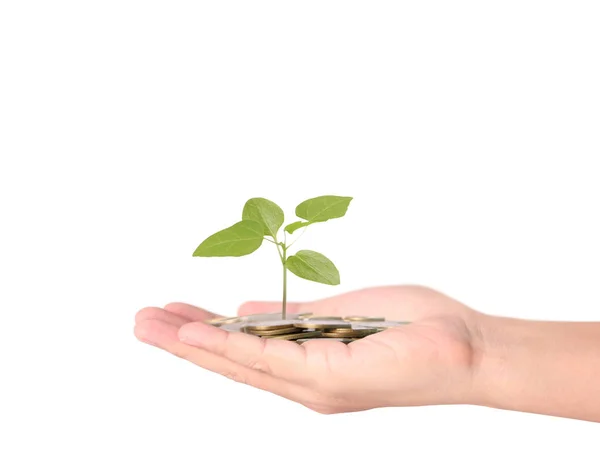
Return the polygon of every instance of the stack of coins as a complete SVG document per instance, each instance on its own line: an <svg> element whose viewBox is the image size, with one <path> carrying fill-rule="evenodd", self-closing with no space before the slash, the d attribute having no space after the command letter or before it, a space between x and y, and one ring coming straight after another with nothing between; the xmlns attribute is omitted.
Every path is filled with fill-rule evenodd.
<svg viewBox="0 0 600 471"><path fill-rule="evenodd" d="M294 341L300 344L313 339L339 341L347 344L354 341L382 331L386 329L409 323L407 322L393 321L380 317L357 316L349 317L318 316L311 313L292 314L283 320L281 313L273 314L259 314L241 317L227 318L214 318L206 322L225 330L242 332L264 338Z"/></svg>
<svg viewBox="0 0 600 471"><path fill-rule="evenodd" d="M274 320L275 321L252 322L246 323L241 329L243 332L258 336L265 338L275 338L285 340L294 340L311 337L312 334L297 326L297 325L294 321Z"/></svg>

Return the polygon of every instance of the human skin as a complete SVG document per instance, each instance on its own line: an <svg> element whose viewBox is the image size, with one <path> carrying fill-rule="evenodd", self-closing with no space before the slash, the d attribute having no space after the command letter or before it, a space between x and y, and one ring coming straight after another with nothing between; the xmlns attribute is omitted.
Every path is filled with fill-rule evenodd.
<svg viewBox="0 0 600 471"><path fill-rule="evenodd" d="M136 314L135 336L140 340L167 351L206 369L299 403L315 411L326 414L358 411L382 407L416 406L450 404L469 404L600 422L600 323L553 322L529 321L483 314L439 292L421 286L385 286L365 289L311 302L288 304L288 312L312 312L318 315L348 316L367 315L411 322L350 343L309 341L302 344L276 339L263 339L243 333L225 331L203 322L217 315L186 303L171 303L163 308L151 307L143 309ZM280 303L250 302L240 306L239 315L280 311Z"/></svg>

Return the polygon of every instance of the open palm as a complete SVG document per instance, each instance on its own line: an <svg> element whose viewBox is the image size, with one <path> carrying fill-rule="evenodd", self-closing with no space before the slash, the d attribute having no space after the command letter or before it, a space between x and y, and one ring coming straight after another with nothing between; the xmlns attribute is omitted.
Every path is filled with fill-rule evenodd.
<svg viewBox="0 0 600 471"><path fill-rule="evenodd" d="M214 372L290 399L321 413L349 412L379 407L455 403L466 403L471 392L472 377L477 358L475 335L478 312L434 290L416 286L388 286L361 290L312 302L289 304L289 312L312 312L317 315L374 316L411 322L347 344L339 342L308 341L301 345L283 340L263 339L243 333L225 331L203 323L216 315L188 304L174 303L160 308L146 308L137 313L135 334L138 338ZM279 311L280 303L250 302L240 306L239 315Z"/></svg>

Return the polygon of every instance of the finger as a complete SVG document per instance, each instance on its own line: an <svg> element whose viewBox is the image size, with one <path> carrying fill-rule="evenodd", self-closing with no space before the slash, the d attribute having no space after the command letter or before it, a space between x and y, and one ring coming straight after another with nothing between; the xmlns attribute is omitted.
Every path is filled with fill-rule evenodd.
<svg viewBox="0 0 600 471"><path fill-rule="evenodd" d="M278 302L249 301L241 305L238 310L238 316L246 316L255 314L272 313L278 313L282 312L282 304ZM286 303L286 313L293 314L307 312L310 303Z"/></svg>
<svg viewBox="0 0 600 471"><path fill-rule="evenodd" d="M158 320L166 322L179 327L191 321L183 317L172 312L164 311L166 310L156 307L146 307L141 310L136 314L135 319L136 324L140 323L146 320Z"/></svg>
<svg viewBox="0 0 600 471"><path fill-rule="evenodd" d="M162 349L176 356L191 362L205 369L224 376L237 382L244 383L262 390L268 391L280 396L303 404L309 401L311 395L310 391L298 386L270 376L265 373L247 368L219 356L180 342L178 338L178 327L160 320L150 319L140 322L135 328L135 335L141 341Z"/></svg>
<svg viewBox="0 0 600 471"><path fill-rule="evenodd" d="M262 338L240 332L230 332L199 322L186 324L179 329L179 339L184 343L198 347L228 359L247 368L265 373L284 380L310 387L316 387L315 378L308 373L306 351L303 347L295 343L284 340Z"/></svg>
<svg viewBox="0 0 600 471"><path fill-rule="evenodd" d="M205 321L217 317L223 317L204 309L189 304L183 303L175 302L167 304L164 308L165 310L176 314L188 320L188 322Z"/></svg>

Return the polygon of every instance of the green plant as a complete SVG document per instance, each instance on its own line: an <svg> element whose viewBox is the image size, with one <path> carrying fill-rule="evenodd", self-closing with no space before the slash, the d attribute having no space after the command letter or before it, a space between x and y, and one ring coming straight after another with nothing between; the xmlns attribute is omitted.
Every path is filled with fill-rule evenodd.
<svg viewBox="0 0 600 471"><path fill-rule="evenodd" d="M283 241L279 241L278 234L284 222L284 212L277 204L264 198L253 198L247 201L243 209L241 221L208 237L194 250L193 257L237 257L250 254L257 250L265 240L274 244L277 248L283 268L283 284L282 317L286 319L287 287L287 270L301 278L329 285L338 285L340 281L339 273L333 262L320 253L309 250L300 250L294 255L288 256L288 250L297 241L298 237L288 245L287 235L313 224L344 216L352 198L328 195L305 200L296 207L295 214L302 220L286 225L283 231Z"/></svg>

